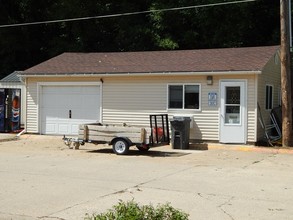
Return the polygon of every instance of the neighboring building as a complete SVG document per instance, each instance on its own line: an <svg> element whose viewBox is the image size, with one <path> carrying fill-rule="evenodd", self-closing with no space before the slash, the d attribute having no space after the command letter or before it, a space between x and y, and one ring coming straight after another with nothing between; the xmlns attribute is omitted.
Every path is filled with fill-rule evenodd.
<svg viewBox="0 0 293 220"><path fill-rule="evenodd" d="M26 104L25 101L26 91L25 84L23 83L18 75L22 72L20 71L15 71L12 73L0 80L0 89L20 89L21 91L21 106L20 123L23 128L26 120L26 115L25 108Z"/></svg>
<svg viewBox="0 0 293 220"><path fill-rule="evenodd" d="M262 107L262 114L268 122L270 109L279 104L280 77L279 46L267 46L263 47L214 49L176 51L123 52L111 53L64 53L22 72L21 76L26 83L27 94L26 107L27 112L26 125L26 131L30 133L51 134L77 134L78 124L98 121L105 124L123 124L149 126L149 114L169 114L169 118L176 116L187 116L192 119L190 134L190 138L194 140L214 141L224 143L255 143L264 136L264 132L258 122L257 102Z"/></svg>

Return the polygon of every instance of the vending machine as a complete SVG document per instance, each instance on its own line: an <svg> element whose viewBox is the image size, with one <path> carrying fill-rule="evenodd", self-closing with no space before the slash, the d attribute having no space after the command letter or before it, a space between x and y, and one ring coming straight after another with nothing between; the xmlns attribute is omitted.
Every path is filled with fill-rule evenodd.
<svg viewBox="0 0 293 220"><path fill-rule="evenodd" d="M20 111L21 95L21 90L19 89L0 89L0 132L12 132L20 130Z"/></svg>

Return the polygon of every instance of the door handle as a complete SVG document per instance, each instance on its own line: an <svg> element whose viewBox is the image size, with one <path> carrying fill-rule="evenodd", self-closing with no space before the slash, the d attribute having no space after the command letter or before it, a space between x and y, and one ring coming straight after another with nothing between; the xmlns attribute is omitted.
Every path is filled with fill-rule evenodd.
<svg viewBox="0 0 293 220"><path fill-rule="evenodd" d="M73 111L69 110L69 117L71 120L72 116L72 112Z"/></svg>

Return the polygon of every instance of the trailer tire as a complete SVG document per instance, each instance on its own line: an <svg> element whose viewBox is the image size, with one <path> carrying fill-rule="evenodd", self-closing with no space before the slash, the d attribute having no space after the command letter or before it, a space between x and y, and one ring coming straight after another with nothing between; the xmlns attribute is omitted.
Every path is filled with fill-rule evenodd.
<svg viewBox="0 0 293 220"><path fill-rule="evenodd" d="M129 143L123 139L119 138L120 139L116 139L112 142L113 148L112 146L114 153L116 153L118 155L124 155L128 153L129 149Z"/></svg>

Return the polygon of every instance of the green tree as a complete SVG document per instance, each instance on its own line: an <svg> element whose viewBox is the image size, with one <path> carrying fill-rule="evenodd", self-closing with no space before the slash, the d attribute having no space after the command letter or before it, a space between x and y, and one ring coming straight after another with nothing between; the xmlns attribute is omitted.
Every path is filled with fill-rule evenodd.
<svg viewBox="0 0 293 220"><path fill-rule="evenodd" d="M206 48L225 47L254 46L279 44L280 36L279 2L274 0L259 0L255 2L172 11L159 12L159 11L146 14L66 22L17 27L0 28L0 66L2 77L15 70L22 70L64 52L72 51L81 52L161 50ZM93 16L114 14L198 5L223 2L232 0L180 0L176 1L166 0L153 0L137 1L123 0L119 1L107 0L0 0L0 24L9 24Z"/></svg>

